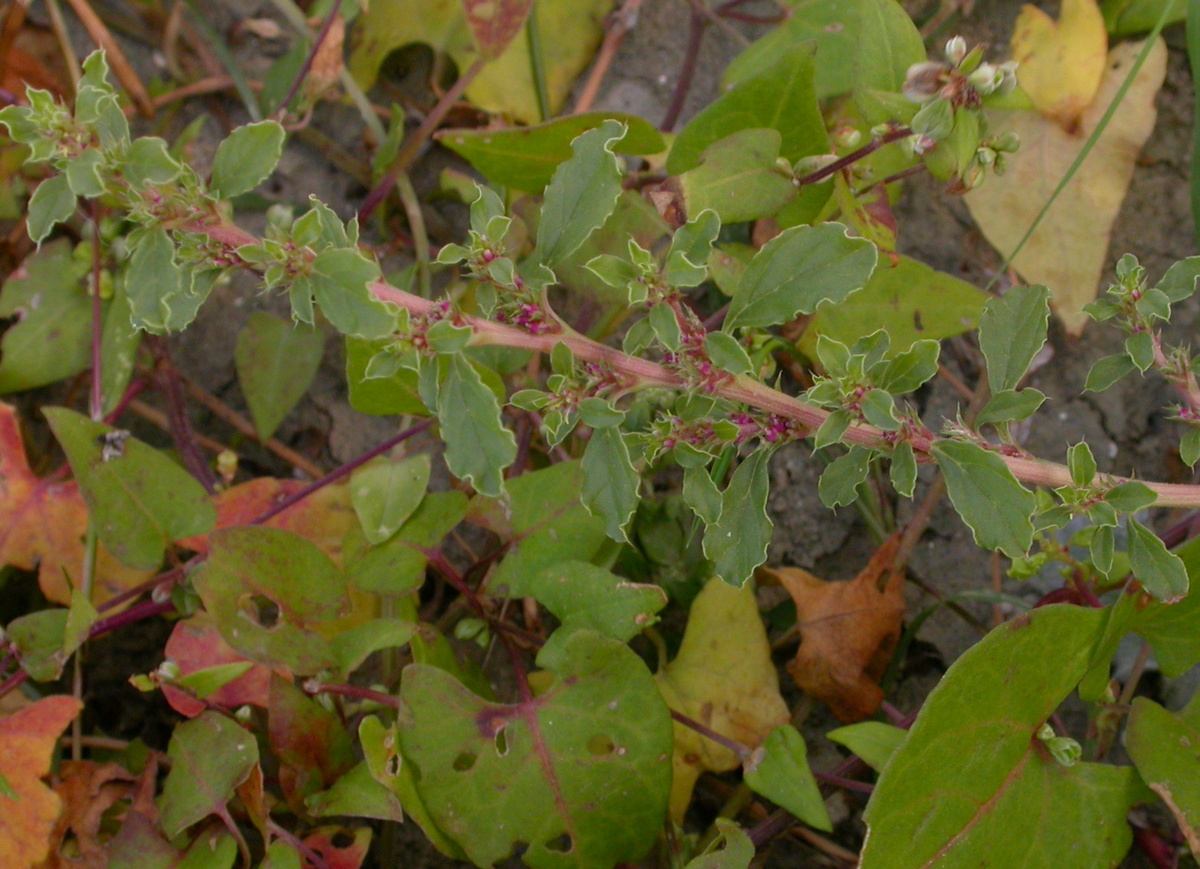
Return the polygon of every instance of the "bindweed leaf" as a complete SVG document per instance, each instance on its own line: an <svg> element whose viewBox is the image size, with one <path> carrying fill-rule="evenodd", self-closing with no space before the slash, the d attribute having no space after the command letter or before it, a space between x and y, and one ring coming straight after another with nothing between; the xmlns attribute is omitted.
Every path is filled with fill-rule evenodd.
<svg viewBox="0 0 1200 869"><path fill-rule="evenodd" d="M93 518L99 538L113 555L132 567L155 569L161 562L168 543L208 531L216 522L216 512L206 492L194 478L164 455L125 433L64 408L45 408L45 414L70 463Z"/></svg>
<svg viewBox="0 0 1200 869"><path fill-rule="evenodd" d="M671 719L645 665L623 644L580 629L543 649L537 664L554 675L554 682L534 700L508 705L489 702L471 692L449 674L432 666L412 665L405 669L400 693L408 713L399 730L404 762L414 766L417 790L434 823L478 865L490 865L508 856L515 842L527 844L522 860L533 869L579 865L605 866L640 859L653 845L665 814L671 779Z"/></svg>
<svg viewBox="0 0 1200 869"><path fill-rule="evenodd" d="M167 751L173 762L158 803L163 831L170 837L174 837L192 825L212 815L227 815L226 803L234 796L234 789L247 778L258 761L258 746L254 737L230 718L213 711L206 711L199 716L176 726Z"/></svg>
<svg viewBox="0 0 1200 869"><path fill-rule="evenodd" d="M254 312L248 319L245 327L238 336L234 357L240 386L245 397L259 438L264 441L272 436L286 415L307 391L315 376L323 355L324 337L312 327L296 325L262 312Z"/></svg>
<svg viewBox="0 0 1200 869"><path fill-rule="evenodd" d="M463 0L463 7L472 38L481 58L488 61L498 58L523 28L532 8L534 0Z"/></svg>
<svg viewBox="0 0 1200 869"><path fill-rule="evenodd" d="M903 742L908 733L903 729L875 721L864 721L841 727L826 733L826 738L846 747L876 771L882 771L892 756Z"/></svg>
<svg viewBox="0 0 1200 869"><path fill-rule="evenodd" d="M744 766L744 780L755 792L769 799L813 828L832 832L832 824L816 781L809 767L804 737L792 726L784 725L773 730Z"/></svg>
<svg viewBox="0 0 1200 869"><path fill-rule="evenodd" d="M367 540L372 544L379 544L393 535L414 513L425 496L431 472L431 461L428 454L421 453L393 461L382 457L356 470L352 475L350 488L352 503Z"/></svg>
<svg viewBox="0 0 1200 869"><path fill-rule="evenodd" d="M1141 777L1163 801L1176 820L1194 855L1200 857L1200 700L1194 697L1185 709L1173 714L1147 698L1139 697L1134 699L1125 737L1126 747Z"/></svg>
<svg viewBox="0 0 1200 869"><path fill-rule="evenodd" d="M853 91L854 101L863 118L871 125L897 120L896 109L908 100L900 94L909 68L927 59L921 34L901 4L895 0L868 0L860 5L857 46L854 54ZM909 103L908 112L916 109Z"/></svg>
<svg viewBox="0 0 1200 869"><path fill-rule="evenodd" d="M749 836L734 822L726 818L718 817L715 822L720 837L712 842L710 849L689 861L684 869L747 869L755 855L755 846Z"/></svg>
<svg viewBox="0 0 1200 869"><path fill-rule="evenodd" d="M424 581L429 550L439 546L450 531L461 522L467 511L467 498L462 492L451 492L426 494L412 515L393 536L377 546L370 546L357 525L346 539L346 563L348 576L358 588L382 595L403 595L418 589Z"/></svg>

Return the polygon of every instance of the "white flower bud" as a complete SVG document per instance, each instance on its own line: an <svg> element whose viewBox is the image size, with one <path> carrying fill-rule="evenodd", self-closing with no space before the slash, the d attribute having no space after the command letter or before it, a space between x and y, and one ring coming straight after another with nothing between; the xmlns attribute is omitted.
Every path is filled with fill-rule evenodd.
<svg viewBox="0 0 1200 869"><path fill-rule="evenodd" d="M945 54L950 63L955 66L959 65L967 53L967 44L965 39L960 34L950 39L945 46Z"/></svg>

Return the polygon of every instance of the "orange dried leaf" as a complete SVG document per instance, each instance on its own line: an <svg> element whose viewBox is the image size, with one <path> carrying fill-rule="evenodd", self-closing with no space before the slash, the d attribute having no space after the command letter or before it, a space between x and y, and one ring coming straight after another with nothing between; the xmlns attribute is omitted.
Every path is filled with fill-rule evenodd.
<svg viewBox="0 0 1200 869"><path fill-rule="evenodd" d="M54 849L42 869L106 869L110 855L100 837L103 816L116 802L130 798L135 790L136 777L117 764L86 761L65 761L61 766L55 792L63 802L63 809L51 835ZM65 841L71 841L73 853L68 857L61 852Z"/></svg>
<svg viewBox="0 0 1200 869"><path fill-rule="evenodd" d="M78 582L82 575L87 509L75 483L37 477L29 466L15 409L11 405L0 403L0 562L24 570L37 570L42 591L50 601L67 605L71 599L71 583ZM101 547L97 561L92 603L98 604L145 581L153 573L124 567Z"/></svg>
<svg viewBox="0 0 1200 869"><path fill-rule="evenodd" d="M885 670L900 636L904 609L902 571L891 574L881 592L878 581L889 570L899 542L896 536L882 545L862 572L850 582L825 582L799 568L760 569L755 573L760 582L774 581L783 586L795 601L802 644L788 668L798 686L806 693L827 703L842 722L856 722L876 712L884 697L877 682Z"/></svg>
<svg viewBox="0 0 1200 869"><path fill-rule="evenodd" d="M76 699L68 696L54 696L46 698L0 722L0 773L13 796L0 795L0 865L10 869L27 869L46 859L50 852L51 834L62 808L62 800L40 780L49 772L56 740L79 712L83 705Z"/></svg>

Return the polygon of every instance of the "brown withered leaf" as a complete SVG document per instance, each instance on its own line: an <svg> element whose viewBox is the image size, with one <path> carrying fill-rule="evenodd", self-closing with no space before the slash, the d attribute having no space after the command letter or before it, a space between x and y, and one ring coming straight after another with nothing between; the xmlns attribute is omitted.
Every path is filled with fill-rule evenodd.
<svg viewBox="0 0 1200 869"><path fill-rule="evenodd" d="M755 574L760 583L780 583L795 600L801 645L788 669L803 692L827 703L841 721L857 722L876 712L884 697L877 681L884 673L899 639L904 612L903 571L889 574L881 592L879 579L888 573L900 541L896 535L884 543L856 578L847 582L826 582L799 568L759 568Z"/></svg>
<svg viewBox="0 0 1200 869"><path fill-rule="evenodd" d="M110 861L107 849L100 837L101 824L105 814L116 802L130 798L135 790L135 777L118 764L87 761L63 761L54 790L63 803L63 809L50 835L51 855L38 869L105 869ZM63 854L63 844L70 841L72 854Z"/></svg>

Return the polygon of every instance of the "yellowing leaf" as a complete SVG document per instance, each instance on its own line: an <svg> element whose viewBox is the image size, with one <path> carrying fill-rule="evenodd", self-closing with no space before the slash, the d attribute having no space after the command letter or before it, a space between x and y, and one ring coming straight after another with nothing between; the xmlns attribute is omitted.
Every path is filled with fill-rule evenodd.
<svg viewBox="0 0 1200 869"><path fill-rule="evenodd" d="M711 579L693 602L684 638L677 657L655 677L660 691L670 708L750 748L757 748L775 727L789 722L789 712L779 692L777 675L770 657L770 649L750 583L738 590L718 579ZM697 779L703 771L723 772L738 768L740 761L733 751L676 722L670 808L673 819L681 822Z"/></svg>
<svg viewBox="0 0 1200 869"><path fill-rule="evenodd" d="M1167 50L1160 38L1152 49L1117 113L1087 158L1012 263L1028 283L1046 285L1052 293L1052 306L1072 335L1080 335L1087 321L1082 308L1096 297L1105 262L1111 230L1131 179L1137 155L1153 130L1156 116L1154 99L1165 77ZM1021 149L1008 160L1006 175L989 177L983 185L966 196L967 205L986 237L1003 256L1011 253L1049 198L1103 115L1143 45L1126 43L1113 48L1097 98L1084 112L1075 131L1066 131L1056 121L1033 112L1014 112L989 116L996 133L1010 130L1020 135Z"/></svg>
<svg viewBox="0 0 1200 869"><path fill-rule="evenodd" d="M83 707L79 700L66 696L54 696L46 698L0 722L0 773L7 786L7 793L0 795L0 864L8 869L26 869L45 859L49 854L51 832L62 809L61 799L40 780L49 772L56 740Z"/></svg>
<svg viewBox="0 0 1200 869"><path fill-rule="evenodd" d="M759 569L756 574L761 579L774 579L795 599L801 646L788 668L799 687L807 694L827 703L842 722L856 722L878 710L884 696L876 681L884 674L900 636L904 609L902 572L889 573L900 539L895 536L885 542L855 579L848 582L825 582L799 568ZM880 590L879 579L888 572L887 584Z"/></svg>
<svg viewBox="0 0 1200 869"><path fill-rule="evenodd" d="M1042 115L1055 119L1068 130L1074 128L1086 108L1092 105L1099 90L1104 73L1108 43L1103 17L1095 0L1063 0L1058 23L1035 6L1023 6L1016 23L1011 44L1013 57L1019 64L1017 72L1019 83Z"/></svg>
<svg viewBox="0 0 1200 869"><path fill-rule="evenodd" d="M348 69L365 89L373 85L382 63L392 51L413 43L423 43L453 59L461 75L479 56L461 0L372 0L368 10L356 20L352 39ZM613 8L613 0L558 0L537 5L537 20L551 114L559 112L575 80L587 66L602 36L604 19ZM497 59L489 63L466 90L467 99L486 111L505 115L523 124L542 121L537 103L528 40L522 30ZM485 5L472 2L473 9Z"/></svg>

